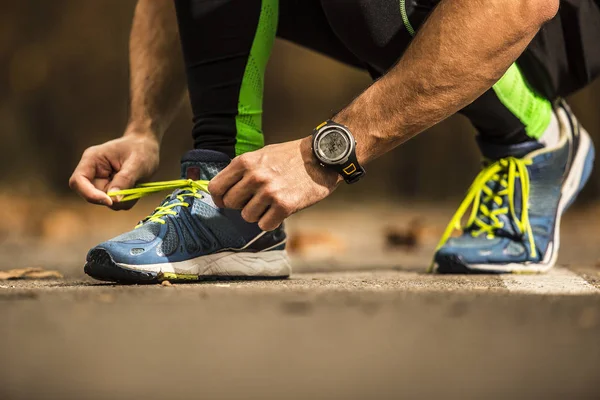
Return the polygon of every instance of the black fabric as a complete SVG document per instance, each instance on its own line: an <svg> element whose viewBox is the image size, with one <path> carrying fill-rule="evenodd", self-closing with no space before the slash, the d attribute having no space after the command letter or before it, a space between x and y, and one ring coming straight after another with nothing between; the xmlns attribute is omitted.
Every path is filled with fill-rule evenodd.
<svg viewBox="0 0 600 400"><path fill-rule="evenodd" d="M228 163L232 160L225 154L224 153L212 150L204 150L196 149L187 152L181 159L181 163L190 162L203 162L207 163L210 162L224 162Z"/></svg>
<svg viewBox="0 0 600 400"><path fill-rule="evenodd" d="M277 37L289 41L306 48L313 50L350 66L362 69L369 67L346 47L334 32L325 14L320 0L279 0L279 8L280 10Z"/></svg>
<svg viewBox="0 0 600 400"><path fill-rule="evenodd" d="M523 142L533 140L527 135L525 125L507 108L504 105L497 96L494 90L488 90L474 102L466 107L460 112L464 115L467 116L476 129L487 141L501 145L522 143Z"/></svg>
<svg viewBox="0 0 600 400"><path fill-rule="evenodd" d="M477 137L477 142L483 156L488 159L495 160L511 156L520 158L534 151L544 147L542 144L536 141L528 141L520 143L507 145L508 144L501 144L490 142L483 137Z"/></svg>
<svg viewBox="0 0 600 400"><path fill-rule="evenodd" d="M260 13L261 0L176 0L178 17L194 118L193 134L195 147L220 151L231 157L235 156L236 117L240 87ZM397 0L281 0L277 36L326 55L351 66L366 69L375 80L396 64L412 39L404 27ZM600 73L600 0L562 0L559 15L542 29L518 62L532 87L550 99L567 95L583 87ZM492 89L461 111L487 141L499 144L513 144L531 140L526 134L525 127L500 101ZM412 25L416 30L423 23L439 0L407 0L407 11Z"/></svg>
<svg viewBox="0 0 600 400"><path fill-rule="evenodd" d="M261 0L175 0L179 28L186 69L191 104L194 117L192 134L194 141L194 148L214 150L235 158L236 133L236 120L240 90L250 52L257 28L261 10ZM326 19L319 0L280 0L280 10L278 30L278 37L327 55L339 61L358 68L366 68L365 64L344 46L332 30Z"/></svg>
<svg viewBox="0 0 600 400"><path fill-rule="evenodd" d="M404 25L397 0L358 0L351 2L344 0L322 0L326 15L334 30L350 50L367 63L377 72L370 72L374 78L384 73L394 66L410 43L412 38ZM506 108L498 98L492 89L461 111L487 140L499 144L510 144L533 140L526 133L526 126ZM418 30L439 1L435 0L406 1L408 17L413 28Z"/></svg>
<svg viewBox="0 0 600 400"><path fill-rule="evenodd" d="M261 0L175 0L177 16L186 69L191 104L194 117L192 135L194 139L194 147L219 151L235 158L235 148L237 131L235 118L238 112L238 102L241 85L260 16Z"/></svg>
<svg viewBox="0 0 600 400"><path fill-rule="evenodd" d="M558 15L543 27L533 40L526 51L519 59L519 64L529 83L538 91L550 99L567 96L583 88L600 75L600 0L561 0Z"/></svg>

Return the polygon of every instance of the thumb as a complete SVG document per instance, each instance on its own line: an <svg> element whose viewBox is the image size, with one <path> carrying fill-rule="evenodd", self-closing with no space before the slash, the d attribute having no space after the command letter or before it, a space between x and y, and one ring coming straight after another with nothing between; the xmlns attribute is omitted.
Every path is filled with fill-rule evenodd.
<svg viewBox="0 0 600 400"><path fill-rule="evenodd" d="M116 191L133 188L137 182L138 178L137 174L129 168L124 168L116 174L112 179L108 187L107 192ZM116 200L121 202L122 196L117 196Z"/></svg>

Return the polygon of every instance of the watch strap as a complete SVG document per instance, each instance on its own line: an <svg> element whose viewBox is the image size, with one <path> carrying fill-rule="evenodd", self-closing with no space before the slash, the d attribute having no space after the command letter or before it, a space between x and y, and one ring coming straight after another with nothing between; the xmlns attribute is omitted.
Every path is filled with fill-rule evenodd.
<svg viewBox="0 0 600 400"><path fill-rule="evenodd" d="M327 165L336 171L343 178L346 183L351 184L358 182L366 173L365 169L359 164L354 150L349 156L348 160L345 164L331 165Z"/></svg>

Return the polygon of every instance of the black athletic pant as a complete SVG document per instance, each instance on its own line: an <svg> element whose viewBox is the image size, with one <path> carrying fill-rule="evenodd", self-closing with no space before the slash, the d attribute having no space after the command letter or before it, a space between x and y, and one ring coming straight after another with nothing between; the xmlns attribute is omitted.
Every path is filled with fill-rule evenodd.
<svg viewBox="0 0 600 400"><path fill-rule="evenodd" d="M253 55L257 41L273 30L273 13L278 13L277 37L316 51L352 66L367 69L375 79L395 65L412 39L406 28L396 0L279 0L279 9L265 6L268 0L175 0L194 117L193 139L195 147L221 151L232 157L260 146L258 135L262 134L260 123L261 107L244 107L243 101L257 102L248 93L255 92L262 98L263 70L257 66L265 61ZM486 140L498 143L516 143L529 140L523 123L500 100L492 89L462 111ZM538 88L550 97L560 94L560 78L552 80L554 76L571 72L568 67L555 74L547 66L562 58L549 51L548 42L553 43L557 40L555 31L565 32L562 14L533 43L533 51L523 57L531 67L526 68ZM416 30L437 2L427 1L408 1L407 14ZM571 0L572 10L581 11L585 6L592 15L600 15L595 0ZM597 71L594 64L570 86L579 87L589 82ZM548 78L537 79L536 70L550 71ZM600 29L590 28L581 42ZM580 22L582 15L576 15L574 19Z"/></svg>

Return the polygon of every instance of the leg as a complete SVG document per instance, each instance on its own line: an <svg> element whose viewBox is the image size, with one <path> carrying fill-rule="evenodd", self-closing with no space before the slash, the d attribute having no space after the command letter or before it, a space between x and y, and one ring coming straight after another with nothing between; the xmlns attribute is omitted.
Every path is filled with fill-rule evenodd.
<svg viewBox="0 0 600 400"><path fill-rule="evenodd" d="M497 144L516 144L531 140L538 140L547 134L551 135L556 133L556 120L553 115L551 102L535 92L527 82L517 65L513 64L503 77L489 90L460 112L467 117L475 127L483 140Z"/></svg>
<svg viewBox="0 0 600 400"><path fill-rule="evenodd" d="M556 263L560 242L560 222L563 212L572 204L590 176L594 159L594 148L589 136L577 120L564 101L555 101L555 109L551 108L547 99L569 94L583 87L600 73L600 54L596 42L600 34L600 8L597 0L564 1L557 17L548 23L536 37L519 61L520 70L513 66L494 88L498 98L502 98L507 108L524 123L528 136L539 141L530 140L523 143L509 143L499 146L487 137L480 139L480 145L485 156L491 161L482 172L444 234L435 256L435 264L440 272L544 272ZM475 208L464 229L464 234L457 238L450 238L450 233L470 204ZM516 199L522 203L515 206Z"/></svg>
<svg viewBox="0 0 600 400"><path fill-rule="evenodd" d="M259 148L263 144L261 126L263 78L265 67L275 35L277 23L277 0L176 0L176 7L194 117L193 133L196 149L182 156L182 180L150 184L124 193L129 198L138 198L152 192L166 190L175 190L151 215L142 221L136 229L92 249L88 255L85 271L95 279L135 283L168 280L199 280L208 277L224 279L233 277L248 278L278 278L290 276L290 264L285 251L285 233L282 227L270 232L263 232L257 224L245 222L239 211L216 207L208 191L208 182L238 154Z"/></svg>
<svg viewBox="0 0 600 400"><path fill-rule="evenodd" d="M280 8L279 25L277 33L278 37L325 55L350 66L362 69L367 68L366 64L358 59L342 42L332 29L321 4L321 0L280 0Z"/></svg>
<svg viewBox="0 0 600 400"><path fill-rule="evenodd" d="M562 0L558 15L541 30L521 57L519 63L523 68L523 73L535 89L547 98L565 97L583 88L600 75L600 46L598 42L600 35L600 0Z"/></svg>
<svg viewBox="0 0 600 400"><path fill-rule="evenodd" d="M176 6L194 119L193 134L196 148L182 157L182 180L148 185L144 188L127 191L124 195L136 198L160 190L176 190L161 205L133 231L101 244L90 251L84 271L97 279L133 283L167 280L196 280L208 277L278 278L290 275L290 264L285 251L286 236L283 226L266 233L255 223L246 222L238 210L216 208L208 192L207 183L237 155L261 147L263 143L261 126L263 81L266 64L276 32L278 0L176 0ZM342 61L358 64L351 54L339 50L332 34L321 41L313 32L303 36L300 26L288 27L286 23L283 35L297 42L314 44L314 49L332 54ZM310 14L319 8L308 6L299 10ZM288 11L297 9L285 8L285 21L294 21Z"/></svg>
<svg viewBox="0 0 600 400"><path fill-rule="evenodd" d="M260 148L264 145L262 129L262 104L265 69L276 34L285 39L325 54L354 67L365 66L352 53L345 48L330 29L318 0L223 0L208 2L196 0L176 0L176 7L194 120L193 135L195 148L220 151L231 157Z"/></svg>
<svg viewBox="0 0 600 400"><path fill-rule="evenodd" d="M176 7L194 120L193 134L195 148L199 148L220 151L231 157L260 148L264 143L262 132L262 104L264 73L276 32L278 12L278 0L224 0L207 2L196 0L176 0Z"/></svg>
<svg viewBox="0 0 600 400"><path fill-rule="evenodd" d="M479 129L479 142L486 163L442 238L435 257L439 272L540 272L551 268L556 260L559 244L559 226L562 213L573 201L589 177L594 153L589 137L579 125L565 104L559 103L555 112L550 101L533 90L516 63L506 73L493 88L462 111ZM330 15L341 19L334 29L360 58L375 65L383 72L392 67L398 58L401 47L392 45L409 36L435 5L435 1L423 1L400 2L400 9L393 13L399 3L391 0L359 0L355 2L328 0ZM460 238L451 238L451 234L469 208L472 212ZM355 23L347 24L349 15Z"/></svg>
<svg viewBox="0 0 600 400"><path fill-rule="evenodd" d="M438 2L434 0L399 1L395 0L359 0L352 2L341 0L322 0L326 16L336 34L362 60L375 67L380 74L394 66L404 50L410 45L411 37L425 20ZM483 137L496 143L518 143L539 138L550 123L551 104L532 91L520 73L520 69L515 64L497 85L462 111L472 122Z"/></svg>

